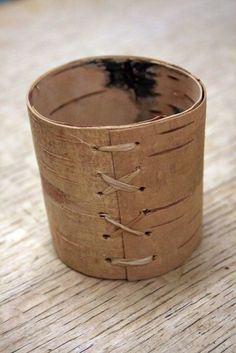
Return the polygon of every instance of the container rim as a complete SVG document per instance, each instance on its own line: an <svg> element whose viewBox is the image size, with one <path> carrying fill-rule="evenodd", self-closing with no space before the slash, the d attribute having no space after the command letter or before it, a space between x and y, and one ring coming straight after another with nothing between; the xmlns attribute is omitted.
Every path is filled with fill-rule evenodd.
<svg viewBox="0 0 236 353"><path fill-rule="evenodd" d="M161 122L178 119L181 115L181 117L185 116L188 112L193 111L202 103L206 100L206 90L204 85L201 80L187 70L179 66L161 60L143 56L129 55L128 54L122 55L110 54L108 55L100 55L84 57L76 60L67 62L52 69L48 70L43 74L38 77L30 86L27 91L26 100L26 104L29 111L39 119L51 125L66 128L73 130L101 130L122 129L138 127L149 124L153 123L155 121ZM108 58L123 59L128 59L148 61L148 62L163 66L184 74L189 77L198 85L200 93L199 99L189 108L181 112L176 114L172 114L164 117L160 120L155 120L155 117L142 121L134 123L118 125L90 126L74 126L68 125L64 123L59 123L56 121L48 118L43 115L35 109L30 100L31 93L36 85L44 78L49 75L54 74L64 69L70 65L73 64L85 63L92 60L103 59L110 59Z"/></svg>

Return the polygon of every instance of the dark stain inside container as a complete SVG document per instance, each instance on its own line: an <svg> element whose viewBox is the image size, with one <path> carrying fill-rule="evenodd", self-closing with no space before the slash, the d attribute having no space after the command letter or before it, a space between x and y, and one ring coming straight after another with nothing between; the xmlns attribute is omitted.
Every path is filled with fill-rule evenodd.
<svg viewBox="0 0 236 353"><path fill-rule="evenodd" d="M143 98L159 96L155 91L155 87L157 84L156 75L155 71L151 71L155 65L155 70L158 65L142 61L129 60L121 61L117 61L109 59L103 59L101 60L95 60L91 63L101 66L109 73L109 82L107 83L107 87L115 87L120 88L126 90L132 89L134 91L136 99Z"/></svg>
<svg viewBox="0 0 236 353"><path fill-rule="evenodd" d="M66 109L75 121L80 120L80 124L85 125L90 124L88 117L96 116L97 124L115 124L116 120L121 124L127 121L130 123L144 121L150 119L161 119L169 115L178 114L191 105L195 101L183 91L186 79L171 69L163 68L162 64L143 59L114 57L92 58L83 62L74 62L70 67L66 67L54 74L55 77L64 73L63 80L66 81L66 71L73 70L83 66L82 70L75 71L74 80L78 80L82 77L78 85L78 93L70 99L69 98L51 109L49 115L55 117L59 120L63 121L63 114ZM83 80L87 80L85 86L88 91L85 95L79 92L84 90L83 86ZM89 81L91 81L91 93L89 90ZM95 81L93 85L93 77Z"/></svg>

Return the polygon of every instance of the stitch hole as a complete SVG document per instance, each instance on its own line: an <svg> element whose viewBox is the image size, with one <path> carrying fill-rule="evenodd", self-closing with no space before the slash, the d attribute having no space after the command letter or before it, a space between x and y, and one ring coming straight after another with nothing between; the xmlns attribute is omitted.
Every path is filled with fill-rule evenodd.
<svg viewBox="0 0 236 353"><path fill-rule="evenodd" d="M105 239L109 239L110 237L111 236L107 234L103 234L103 238Z"/></svg>
<svg viewBox="0 0 236 353"><path fill-rule="evenodd" d="M153 255L152 257L152 261L154 261L159 257L157 255Z"/></svg>
<svg viewBox="0 0 236 353"><path fill-rule="evenodd" d="M99 212L99 217L104 218L105 218L106 214L103 212Z"/></svg>
<svg viewBox="0 0 236 353"><path fill-rule="evenodd" d="M140 145L140 142L136 141L135 143L136 145Z"/></svg>
<svg viewBox="0 0 236 353"><path fill-rule="evenodd" d="M102 191L100 191L96 193L98 194L96 195L103 196L104 195Z"/></svg>
<svg viewBox="0 0 236 353"><path fill-rule="evenodd" d="M146 188L143 186L139 188L139 191L143 192Z"/></svg>
<svg viewBox="0 0 236 353"><path fill-rule="evenodd" d="M105 260L107 263L111 263L112 262L111 258L106 258Z"/></svg>
<svg viewBox="0 0 236 353"><path fill-rule="evenodd" d="M91 147L92 149L97 151L98 149L99 148L95 145L94 145Z"/></svg>
<svg viewBox="0 0 236 353"><path fill-rule="evenodd" d="M146 215L151 212L150 209L146 208L147 209L143 209L139 212L141 213L145 215Z"/></svg>
<svg viewBox="0 0 236 353"><path fill-rule="evenodd" d="M149 236L153 233L151 231L145 231L145 235Z"/></svg>

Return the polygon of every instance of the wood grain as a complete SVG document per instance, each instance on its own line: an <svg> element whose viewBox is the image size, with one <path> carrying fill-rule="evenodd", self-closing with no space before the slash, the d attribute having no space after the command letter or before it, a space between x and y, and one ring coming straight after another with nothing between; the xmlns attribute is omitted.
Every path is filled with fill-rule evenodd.
<svg viewBox="0 0 236 353"><path fill-rule="evenodd" d="M0 94L1 136L0 152L1 166L1 259L0 328L1 334L0 351L4 353L17 352L146 352L234 353L236 349L235 311L236 299L235 266L236 262L235 231L236 204L235 93L235 19L236 3L228 0L216 3L212 0L198 2L182 0L178 2L178 7L170 1L127 1L123 2L91 1L27 1L10 2L0 6L1 86ZM43 72L55 66L82 56L115 53L113 52L158 57L185 67L203 79L208 89L208 106L205 169L204 218L204 240L188 262L179 269L156 279L134 282L101 280L87 277L70 270L58 259L53 250L49 233L24 99L28 87L32 80Z"/></svg>

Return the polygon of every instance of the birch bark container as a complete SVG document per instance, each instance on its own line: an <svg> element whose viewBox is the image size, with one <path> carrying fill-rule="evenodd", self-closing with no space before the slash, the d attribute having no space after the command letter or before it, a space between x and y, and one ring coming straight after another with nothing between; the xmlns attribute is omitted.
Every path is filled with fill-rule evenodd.
<svg viewBox="0 0 236 353"><path fill-rule="evenodd" d="M165 273L183 264L200 242L202 231L202 194L204 139L206 100L205 90L201 82L187 71L174 65L153 59L129 56L107 56L82 59L65 65L51 71L38 79L31 87L28 96L28 108L35 149L40 172L44 196L53 242L59 258L70 267L87 275L101 278L134 280L145 279Z"/></svg>

